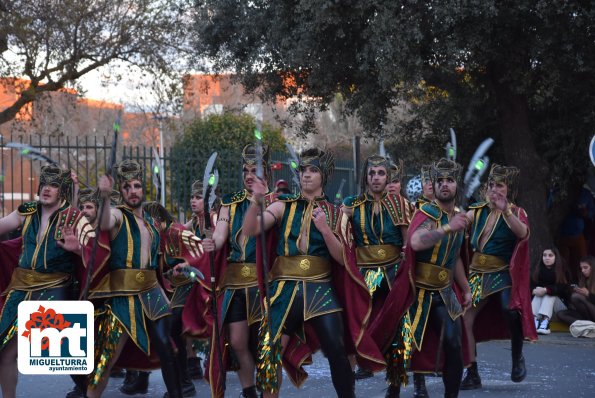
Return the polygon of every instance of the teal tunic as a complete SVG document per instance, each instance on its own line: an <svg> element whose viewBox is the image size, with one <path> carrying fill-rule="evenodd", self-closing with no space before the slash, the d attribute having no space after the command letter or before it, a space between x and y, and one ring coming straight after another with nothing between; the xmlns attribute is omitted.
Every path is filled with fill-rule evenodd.
<svg viewBox="0 0 595 398"><path fill-rule="evenodd" d="M227 268L231 273L238 270L229 268L242 267L242 263L256 263L256 237L247 237L244 242L240 242L240 236L244 217L250 205L250 194L244 189L233 193L223 196L221 202L223 207L229 207L229 228L228 239L229 255L227 264ZM223 294L222 313L222 319L225 321L231 303L235 294L245 294L246 312L247 321L249 325L260 322L262 318L262 313L260 305L259 291L256 282L249 286L236 288L226 287ZM265 195L265 207L272 203L274 199L272 193Z"/></svg>
<svg viewBox="0 0 595 398"><path fill-rule="evenodd" d="M318 230L311 218L312 210L317 207L322 208L326 215L327 221L331 229L334 230L338 219L338 207L328 201L326 196L319 197L311 202L300 195L287 194L279 196L278 200L285 203L285 209L280 223L279 232L280 236L277 251L277 256L288 256L307 255L321 257L330 261L331 257L322 235ZM331 277L318 280L301 280L297 277L292 280L272 280L271 285L271 331L275 341L281 337L287 314L296 298L303 300L303 321L329 313L343 311L332 288ZM298 241L301 235L302 227L305 223L309 223L309 238L306 252L301 252L298 246ZM297 333L303 333L302 329Z"/></svg>
<svg viewBox="0 0 595 398"><path fill-rule="evenodd" d="M473 210L473 219L470 236L470 241L474 252L495 256L509 264L517 242L517 237L506 223L504 218L501 213L498 213L496 221L490 231L486 230L486 226L491 210L486 202L482 202L470 206L470 210ZM471 288L475 306L481 300L497 292L512 286L512 280L507 266L505 269L493 272L470 272L469 281ZM486 233L489 237L482 247L480 247L480 241Z"/></svg>
<svg viewBox="0 0 595 398"><path fill-rule="evenodd" d="M18 268L33 270L40 273L58 273L73 274L78 259L77 255L61 248L57 245L58 235L57 230L60 223L61 212L68 209L70 205L64 202L57 212L50 216L46 229L38 240L41 225L42 207L36 202L30 202L19 206L18 213L25 217L22 230L22 251L19 259ZM20 290L12 289L6 292L7 296L0 317L0 351L16 332L18 307L19 303L26 300L67 300L72 298L70 290L71 280L67 280L59 285L46 289L37 289L33 286L27 290ZM72 219L77 220L76 216Z"/></svg>
<svg viewBox="0 0 595 398"><path fill-rule="evenodd" d="M402 197L386 193L378 202L379 213L374 213L375 200L366 193L362 195L347 197L343 203L344 207L352 209L352 221L354 242L357 247L376 245L394 245L400 249L403 245L403 238L401 227L408 225L410 220L409 207ZM375 294L377 288L385 284L391 289L400 260L392 264L375 267L360 268L361 273L371 293Z"/></svg>
<svg viewBox="0 0 595 398"><path fill-rule="evenodd" d="M136 345L144 352L149 354L149 337L145 319L155 320L170 314L170 304L161 288L158 285L146 291L135 293L121 293L121 295L109 297L106 304ZM122 223L116 235L111 241L111 254L109 262L110 270L127 269L141 269L141 235L137 220L131 209L124 206L118 206L122 213L123 217ZM157 270L158 266L159 240L159 234L154 221L147 212L143 212L143 221L151 236L150 257L145 269ZM92 293L90 297L95 298L100 296Z"/></svg>
<svg viewBox="0 0 595 398"><path fill-rule="evenodd" d="M412 325L413 340L418 350L421 350L425 328L429 315L432 298L434 294L439 294L443 301L450 316L453 320L462 314L462 307L456 297L452 286L456 264L464 238L464 232L452 232L447 234L432 247L416 252L415 261L432 264L450 270L452 277L448 286L441 290L429 290L418 287L416 299L414 301L408 312ZM435 202L421 204L419 210L437 229L449 223L448 214L441 209Z"/></svg>

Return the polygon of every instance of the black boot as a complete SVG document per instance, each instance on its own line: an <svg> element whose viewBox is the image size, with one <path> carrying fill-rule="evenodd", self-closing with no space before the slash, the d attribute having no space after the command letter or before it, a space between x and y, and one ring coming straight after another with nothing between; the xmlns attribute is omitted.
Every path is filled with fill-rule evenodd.
<svg viewBox="0 0 595 398"><path fill-rule="evenodd" d="M125 372L125 376L122 385L129 385L134 384L135 381L138 376L138 371L128 370Z"/></svg>
<svg viewBox="0 0 595 398"><path fill-rule="evenodd" d="M196 380L201 379L205 376L204 375L203 369L201 363L201 358L199 357L192 357L187 359L187 364L189 375L192 379Z"/></svg>
<svg viewBox="0 0 595 398"><path fill-rule="evenodd" d="M242 392L241 397L244 398L258 398L256 387L254 385L243 389Z"/></svg>
<svg viewBox="0 0 595 398"><path fill-rule="evenodd" d="M185 351L182 356L178 351L178 361L181 378L180 379L183 397L192 397L196 395L196 389L190 377L189 373L188 364L188 359L186 358ZM169 394L166 393L166 397L165 395L164 398L168 398Z"/></svg>
<svg viewBox="0 0 595 398"><path fill-rule="evenodd" d="M75 385L71 391L70 391L66 394L66 398L84 398L86 397L85 393L79 386L75 384Z"/></svg>
<svg viewBox="0 0 595 398"><path fill-rule="evenodd" d="M511 380L516 383L522 382L525 378L527 373L526 371L525 360L522 354L516 357L513 356L512 363Z"/></svg>
<svg viewBox="0 0 595 398"><path fill-rule="evenodd" d="M356 380L360 380L369 378L374 376L373 372L369 370L364 368L358 367L357 371L354 372L354 376Z"/></svg>
<svg viewBox="0 0 595 398"><path fill-rule="evenodd" d="M419 373L415 373L413 374L414 386L414 398L429 398L429 395L427 391L425 381L425 377L423 374Z"/></svg>
<svg viewBox="0 0 595 398"><path fill-rule="evenodd" d="M75 385L71 391L66 394L66 398L82 398L86 397L87 384L88 380L87 375L70 375L71 379L74 381Z"/></svg>
<svg viewBox="0 0 595 398"><path fill-rule="evenodd" d="M129 379L128 373L133 373L130 371L128 371L123 385L120 387L120 391L124 394L129 395L142 394L146 394L148 390L149 378L150 372L146 372L142 371L136 372L136 376L133 380L131 375ZM132 380L128 383L126 383L126 380Z"/></svg>
<svg viewBox="0 0 595 398"><path fill-rule="evenodd" d="M460 390L470 390L482 388L481 379L479 375L477 366L477 362L472 362L470 367L466 369L466 373L461 383Z"/></svg>
<svg viewBox="0 0 595 398"><path fill-rule="evenodd" d="M525 378L527 373L524 358L522 354L523 344L523 334L520 314L516 311L509 311L509 321L511 336L512 365L511 380L516 383L523 381Z"/></svg>
<svg viewBox="0 0 595 398"><path fill-rule="evenodd" d="M400 396L400 385L394 385L390 384L386 391L385 398L399 398Z"/></svg>

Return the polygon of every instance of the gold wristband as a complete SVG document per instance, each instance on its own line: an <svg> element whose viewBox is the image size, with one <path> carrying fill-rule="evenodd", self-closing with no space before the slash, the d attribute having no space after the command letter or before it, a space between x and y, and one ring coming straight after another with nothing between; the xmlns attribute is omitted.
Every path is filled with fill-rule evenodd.
<svg viewBox="0 0 595 398"><path fill-rule="evenodd" d="M444 234L449 234L452 230L452 229L449 224L442 225L442 230L446 233Z"/></svg>
<svg viewBox="0 0 595 398"><path fill-rule="evenodd" d="M507 217L511 216L513 213L510 207L505 211L507 212L504 212L504 216Z"/></svg>

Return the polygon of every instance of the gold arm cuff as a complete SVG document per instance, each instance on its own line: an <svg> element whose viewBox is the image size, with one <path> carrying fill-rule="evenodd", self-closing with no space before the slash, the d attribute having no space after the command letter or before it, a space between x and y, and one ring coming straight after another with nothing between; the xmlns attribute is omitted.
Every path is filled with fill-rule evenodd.
<svg viewBox="0 0 595 398"><path fill-rule="evenodd" d="M481 272L494 272L502 270L508 267L507 262L496 256L476 252L473 254L472 261L470 267L470 271Z"/></svg>
<svg viewBox="0 0 595 398"><path fill-rule="evenodd" d="M429 263L417 262L415 271L416 275L415 286L429 290L441 290L449 286L451 278L451 270Z"/></svg>
<svg viewBox="0 0 595 398"><path fill-rule="evenodd" d="M317 280L327 278L331 273L331 266L329 260L321 257L304 255L300 255L296 256L278 256L270 272L271 280L277 280L281 279L292 280Z"/></svg>
<svg viewBox="0 0 595 398"><path fill-rule="evenodd" d="M257 285L257 269L255 263L228 263L223 279L219 287L224 288L229 287L234 288L251 287Z"/></svg>
<svg viewBox="0 0 595 398"><path fill-rule="evenodd" d="M356 250L357 265L362 268L371 267L375 267L394 264L400 261L401 250L398 246L385 244L386 245L373 245L357 247Z"/></svg>
<svg viewBox="0 0 595 398"><path fill-rule="evenodd" d="M19 290L30 291L41 290L43 289L57 287L66 283L70 278L70 274L66 273L41 273L33 270L17 267L12 274L10 282L7 288L1 295L2 296L6 295L11 290Z"/></svg>
<svg viewBox="0 0 595 398"><path fill-rule="evenodd" d="M157 285L157 276L155 270L137 269L118 269L112 271L104 277L96 288L92 290L89 296L90 298L103 297L107 297L132 295L149 290Z"/></svg>

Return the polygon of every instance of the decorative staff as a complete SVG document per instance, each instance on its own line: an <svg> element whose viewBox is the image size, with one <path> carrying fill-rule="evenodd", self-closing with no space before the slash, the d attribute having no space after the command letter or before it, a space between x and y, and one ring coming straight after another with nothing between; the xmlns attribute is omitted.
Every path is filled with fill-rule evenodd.
<svg viewBox="0 0 595 398"><path fill-rule="evenodd" d="M87 269L86 279L83 291L82 298L83 300L87 300L91 279L94 271L95 261L99 238L100 232L100 223L97 223L95 230L95 239L94 239L89 263ZM113 125L113 138L110 153L110 159L106 169L106 175L110 177L113 173L113 168L116 162L116 155L118 136L120 129L122 110L119 110L116 120ZM105 201L110 199L102 197L98 213L97 220L101 220L105 209Z"/></svg>
<svg viewBox="0 0 595 398"><path fill-rule="evenodd" d="M211 208L215 199L214 191L218 182L218 172L214 168L215 162L218 156L217 152L213 152L207 162L203 176L203 187L205 230L201 239L205 239L207 231L212 235L212 224L210 214ZM217 288L216 284L214 260L215 253L212 250L209 254L209 260L211 296L211 308L213 316L213 322L217 359L219 363L219 369L221 373L221 380L224 392L225 390L225 370L223 362L223 353L221 352L220 335L220 328L217 307Z"/></svg>

